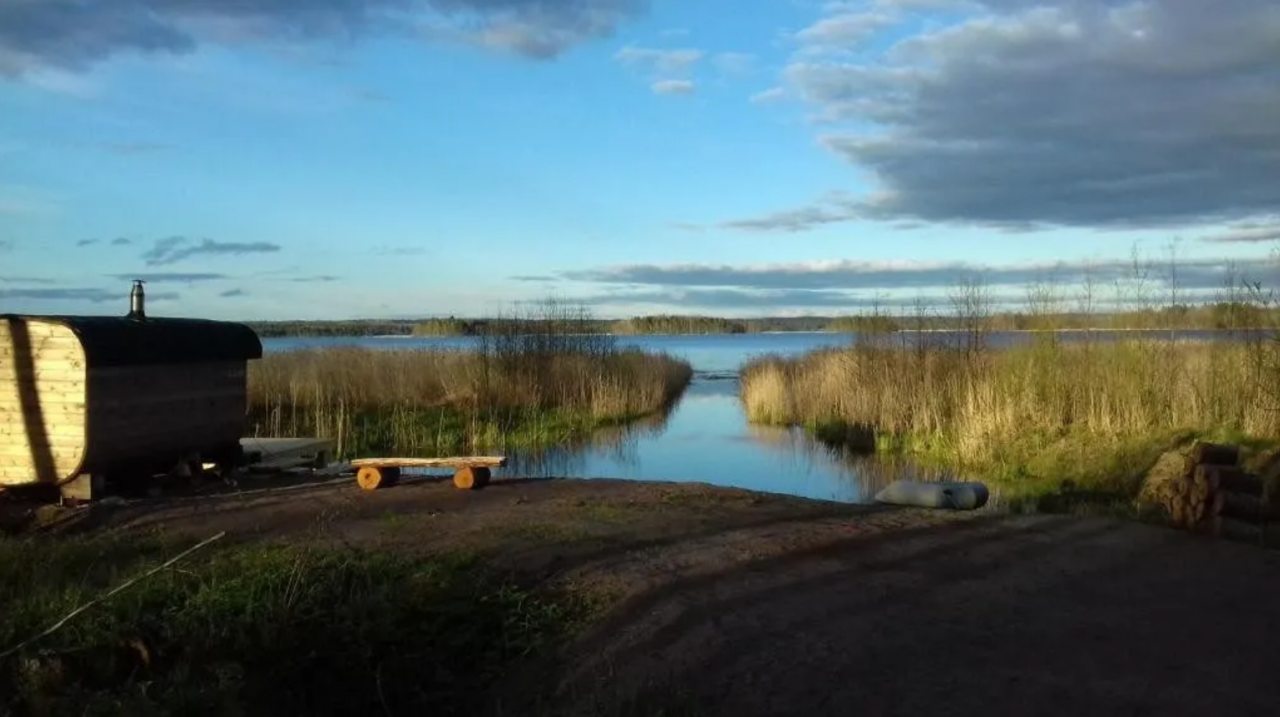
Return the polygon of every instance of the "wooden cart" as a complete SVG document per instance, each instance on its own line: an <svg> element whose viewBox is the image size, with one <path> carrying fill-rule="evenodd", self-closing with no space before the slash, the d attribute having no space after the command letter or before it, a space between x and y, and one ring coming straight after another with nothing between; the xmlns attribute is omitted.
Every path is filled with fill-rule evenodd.
<svg viewBox="0 0 1280 717"><path fill-rule="evenodd" d="M352 460L351 465L357 468L356 480L361 489L372 491L384 486L395 485L403 468L455 468L453 482L456 488L467 490L479 490L489 483L492 468L505 466L507 458L500 456L480 456L476 457L411 458L369 458Z"/></svg>

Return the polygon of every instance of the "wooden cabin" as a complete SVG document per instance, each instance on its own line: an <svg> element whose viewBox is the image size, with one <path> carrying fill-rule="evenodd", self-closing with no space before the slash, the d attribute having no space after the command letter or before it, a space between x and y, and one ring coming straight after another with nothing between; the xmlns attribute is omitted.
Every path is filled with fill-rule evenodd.
<svg viewBox="0 0 1280 717"><path fill-rule="evenodd" d="M183 461L229 462L237 459L247 410L246 377L247 360L261 357L262 345L253 330L240 324L205 320L144 318L139 300L128 318L0 315L0 488L43 483L60 486L66 494L89 498L107 476L148 475L169 470Z"/></svg>

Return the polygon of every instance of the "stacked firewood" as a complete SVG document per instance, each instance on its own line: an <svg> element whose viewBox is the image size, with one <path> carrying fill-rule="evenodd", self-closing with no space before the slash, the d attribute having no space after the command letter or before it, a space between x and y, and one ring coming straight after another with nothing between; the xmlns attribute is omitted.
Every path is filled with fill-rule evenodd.
<svg viewBox="0 0 1280 717"><path fill-rule="evenodd" d="M1263 544L1267 522L1273 512L1271 496L1264 476L1246 472L1240 465L1239 449L1235 446L1197 442L1187 456L1182 477L1169 486L1168 507L1173 524L1192 531ZM1276 471L1280 473L1280 462L1272 461Z"/></svg>

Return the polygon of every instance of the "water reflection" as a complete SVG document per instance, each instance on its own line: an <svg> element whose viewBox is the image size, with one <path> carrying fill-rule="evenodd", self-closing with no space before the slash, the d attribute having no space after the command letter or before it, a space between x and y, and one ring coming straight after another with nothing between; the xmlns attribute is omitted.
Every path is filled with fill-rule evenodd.
<svg viewBox="0 0 1280 717"><path fill-rule="evenodd" d="M549 477L598 477L660 481L692 481L843 502L868 502L881 487L901 477L926 479L938 477L907 463L852 453L814 440L801 429L748 425L738 397L738 382L735 375L699 374L671 412L633 425L600 431L582 444L533 453L514 453L509 466L498 475Z"/></svg>

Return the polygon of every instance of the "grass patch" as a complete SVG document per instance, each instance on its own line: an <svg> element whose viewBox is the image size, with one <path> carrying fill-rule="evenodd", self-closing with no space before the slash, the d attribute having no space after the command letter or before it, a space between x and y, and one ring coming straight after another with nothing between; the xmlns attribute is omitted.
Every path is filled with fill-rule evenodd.
<svg viewBox="0 0 1280 717"><path fill-rule="evenodd" d="M209 549L121 593L75 618L66 627L16 655L0 660L0 712L73 714L452 714L484 709L490 688L514 663L540 654L570 633L592 608L569 594L533 594L492 574L469 556L422 557L326 548L240 545ZM78 605L186 547L135 537L0 539L0 644L4 649L36 633Z"/></svg>

